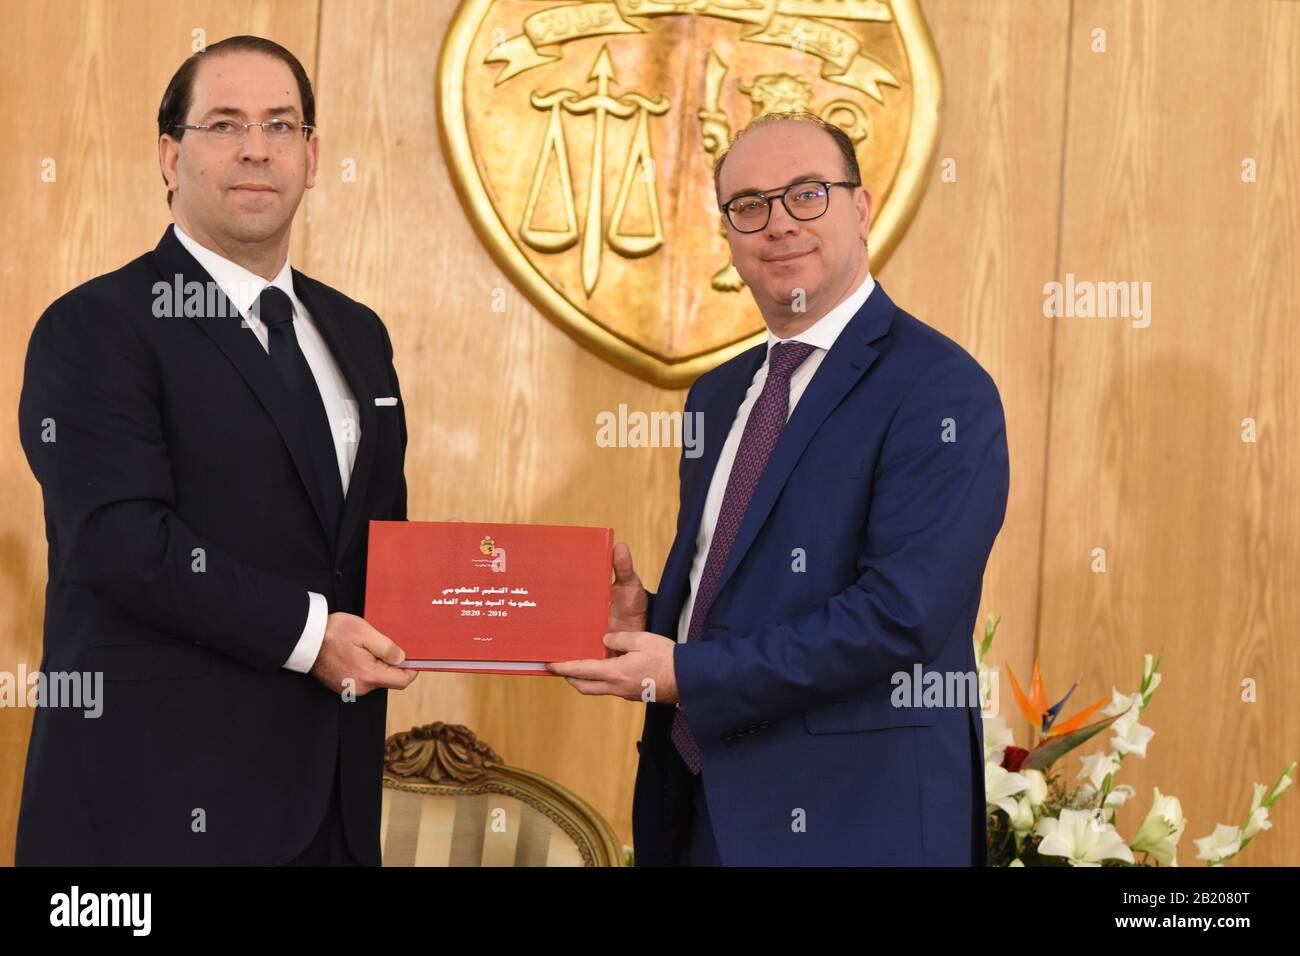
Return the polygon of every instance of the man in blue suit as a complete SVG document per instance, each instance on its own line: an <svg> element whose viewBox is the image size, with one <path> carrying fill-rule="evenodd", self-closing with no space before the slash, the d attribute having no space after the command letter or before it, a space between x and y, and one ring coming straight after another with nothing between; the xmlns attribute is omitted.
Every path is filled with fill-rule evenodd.
<svg viewBox="0 0 1300 956"><path fill-rule="evenodd" d="M714 178L732 257L767 324L769 340L700 377L688 393L686 412L703 414L704 454L681 460L679 526L655 595L646 594L625 544L616 547L609 659L552 665L581 692L648 700L634 802L634 849L640 865L983 865L987 861L981 725L972 638L987 558L1003 520L1009 479L1004 417L995 382L962 348L894 305L870 274L866 247L871 206L848 135L809 114L774 114L750 124L719 159Z"/></svg>

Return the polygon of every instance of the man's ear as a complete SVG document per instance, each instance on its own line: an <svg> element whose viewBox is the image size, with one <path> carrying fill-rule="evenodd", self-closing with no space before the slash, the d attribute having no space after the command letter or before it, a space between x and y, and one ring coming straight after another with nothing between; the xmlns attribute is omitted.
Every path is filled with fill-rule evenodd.
<svg viewBox="0 0 1300 956"><path fill-rule="evenodd" d="M159 139L158 148L160 169L169 191L176 192L177 166L179 155L179 143L169 134L163 134Z"/></svg>
<svg viewBox="0 0 1300 956"><path fill-rule="evenodd" d="M864 186L859 188L855 200L858 209L860 224L860 235L864 242L867 238L872 215L873 199L869 190Z"/></svg>
<svg viewBox="0 0 1300 956"><path fill-rule="evenodd" d="M307 152L308 160L308 166L305 184L305 188L313 188L316 180L319 156L319 136L316 131L312 131L312 135L308 143L308 148Z"/></svg>

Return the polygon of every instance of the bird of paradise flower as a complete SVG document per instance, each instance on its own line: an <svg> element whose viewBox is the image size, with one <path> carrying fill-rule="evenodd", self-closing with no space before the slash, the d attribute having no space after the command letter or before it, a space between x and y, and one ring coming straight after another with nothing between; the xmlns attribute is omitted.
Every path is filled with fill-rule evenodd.
<svg viewBox="0 0 1300 956"><path fill-rule="evenodd" d="M1025 694L1009 664L1004 662L1017 705L1031 726L1042 739L1030 749L1007 746L1002 766L1013 773L1023 769L1045 769L1065 754L1081 745L1124 715L1116 714L1086 726L1085 721L1106 704L1110 698L1103 696L1060 724L1056 724L1066 704L1078 686L1077 681L1060 700L1049 707L1039 662L1036 658L1028 695Z"/></svg>

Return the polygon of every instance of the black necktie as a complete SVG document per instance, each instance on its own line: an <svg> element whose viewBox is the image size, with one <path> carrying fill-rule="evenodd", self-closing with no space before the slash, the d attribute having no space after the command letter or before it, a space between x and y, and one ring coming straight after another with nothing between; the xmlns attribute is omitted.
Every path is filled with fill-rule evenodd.
<svg viewBox="0 0 1300 956"><path fill-rule="evenodd" d="M299 345L293 326L293 306L288 296L279 288L267 286L251 310L267 327L270 359L294 400L294 409L308 447L315 476L324 498L331 542L336 533L343 500L342 485L330 422L319 389L310 367Z"/></svg>

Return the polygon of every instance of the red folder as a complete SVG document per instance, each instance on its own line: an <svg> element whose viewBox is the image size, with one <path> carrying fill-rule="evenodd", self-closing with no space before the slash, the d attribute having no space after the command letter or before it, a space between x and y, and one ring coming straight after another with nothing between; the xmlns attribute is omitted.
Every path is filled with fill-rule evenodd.
<svg viewBox="0 0 1300 956"><path fill-rule="evenodd" d="M601 638L608 632L613 532L606 528L465 522L370 521L365 619L405 650L405 668L446 671L550 675L542 663L609 656Z"/></svg>

